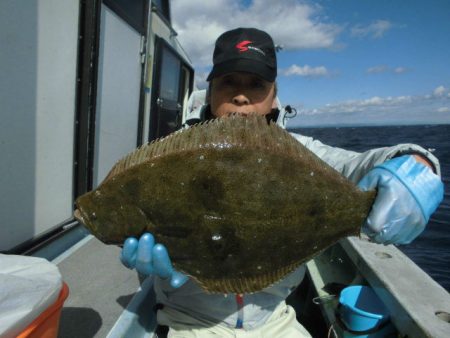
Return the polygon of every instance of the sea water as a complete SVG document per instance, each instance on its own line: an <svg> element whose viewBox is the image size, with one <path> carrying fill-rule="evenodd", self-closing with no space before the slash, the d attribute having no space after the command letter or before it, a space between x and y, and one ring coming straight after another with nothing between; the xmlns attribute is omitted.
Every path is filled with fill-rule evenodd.
<svg viewBox="0 0 450 338"><path fill-rule="evenodd" d="M360 152L374 148L396 145L402 143L414 143L432 151L435 156L440 160L442 177L445 188L444 200L438 209L433 215L425 231L411 244L397 247L448 291L450 291L450 171L450 125L416 125L414 126L387 126L365 127L338 127L316 128L298 128L289 130L317 139L326 144L346 149Z"/></svg>

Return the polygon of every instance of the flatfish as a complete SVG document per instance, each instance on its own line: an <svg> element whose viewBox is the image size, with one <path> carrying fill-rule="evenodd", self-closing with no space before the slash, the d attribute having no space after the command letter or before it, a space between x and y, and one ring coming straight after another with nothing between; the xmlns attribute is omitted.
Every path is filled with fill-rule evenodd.
<svg viewBox="0 0 450 338"><path fill-rule="evenodd" d="M121 245L128 236L138 237L145 232L151 232L157 241L166 246L175 268L192 277L207 291L213 293L253 293L274 284L303 263L344 237L359 234L361 225L369 213L376 192L362 192L351 182L312 153L286 131L275 124L268 124L265 118L254 115L246 117L236 115L206 122L174 133L164 138L138 148L118 162L98 188L78 198L75 217L104 243Z"/></svg>

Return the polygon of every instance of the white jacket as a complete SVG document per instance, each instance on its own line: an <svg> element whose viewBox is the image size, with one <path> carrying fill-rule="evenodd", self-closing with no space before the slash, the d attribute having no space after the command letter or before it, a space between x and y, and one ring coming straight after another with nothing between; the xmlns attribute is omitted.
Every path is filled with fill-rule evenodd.
<svg viewBox="0 0 450 338"><path fill-rule="evenodd" d="M201 320L203 319L209 322L221 323L235 328L238 316L238 306L235 295L206 294L192 279L178 289L172 289L167 281L155 277L155 290L157 297L157 302L163 304ZM356 183L374 166L399 155L415 153L427 157L434 166L436 172L440 176L440 168L438 160L429 152L421 147L413 144L401 144L396 146L373 149L362 153L355 152L328 146L312 138L293 133L292 136L327 163L352 181ZM243 328L248 330L258 327L266 321L273 311L295 288L302 281L305 271L305 267L301 266L281 281L272 286L253 294L244 295L243 320ZM184 121L191 119L199 119L204 108L205 91L194 92L189 101L188 108L184 115ZM285 127L285 112L277 99L280 112L277 122L280 126Z"/></svg>

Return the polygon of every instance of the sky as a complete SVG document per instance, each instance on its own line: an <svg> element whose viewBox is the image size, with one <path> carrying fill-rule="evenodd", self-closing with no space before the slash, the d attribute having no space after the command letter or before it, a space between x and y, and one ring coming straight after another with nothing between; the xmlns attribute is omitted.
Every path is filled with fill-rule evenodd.
<svg viewBox="0 0 450 338"><path fill-rule="evenodd" d="M171 0L172 23L178 34L178 39L193 63L196 75L195 83L198 88L205 88L207 75L212 67L212 57L215 39L224 31L238 27L254 27L267 31L282 50L277 53L278 65L278 96L284 106L289 105L297 110L297 116L289 121L288 127L310 126L441 124L450 124L450 0L327 0L313 1L291 0Z"/></svg>

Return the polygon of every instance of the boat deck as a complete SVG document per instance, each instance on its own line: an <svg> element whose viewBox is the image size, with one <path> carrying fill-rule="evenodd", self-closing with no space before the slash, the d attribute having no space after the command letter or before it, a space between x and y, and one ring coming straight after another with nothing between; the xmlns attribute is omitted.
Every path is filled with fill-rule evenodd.
<svg viewBox="0 0 450 338"><path fill-rule="evenodd" d="M165 337L165 329L157 326L153 309L156 303L153 287L153 281L151 277L142 280L134 270L126 269L119 261L120 248L116 246L109 246L102 243L94 237L83 232L84 237L69 249L52 260L59 268L64 280L68 284L70 292L62 310L58 337L64 338L95 337L106 337L110 338L123 337L149 338L158 337ZM293 293L288 302L297 309L305 310L304 297L312 295ZM323 328L325 323L321 317L319 308L311 310L317 317L307 319L311 322L323 321ZM47 249L43 252L37 253L38 256L52 256L53 249ZM323 332L322 330L315 328L316 332ZM303 287L302 291L310 288ZM313 324L306 323L306 327ZM306 277L303 286L307 283ZM303 312L298 310L298 315Z"/></svg>
<svg viewBox="0 0 450 338"><path fill-rule="evenodd" d="M390 310L392 322L400 335L411 337L450 337L450 295L429 276L394 246L381 246L356 238L347 238L307 263L307 277L292 295L288 298L288 302L296 308L298 319L315 336L319 337L335 326L335 312L339 291L335 288L353 284L369 284ZM136 272L125 268L119 261L120 247L105 245L79 227L75 227L72 233L54 242L33 255L47 258L58 266L70 290L69 296L64 305L61 315L59 337L63 338L80 337L105 337L112 338L121 337L154 338L157 327L154 312L155 300L152 277L141 280ZM322 324L317 324L318 317ZM70 248L65 251L60 248Z"/></svg>
<svg viewBox="0 0 450 338"><path fill-rule="evenodd" d="M62 312L60 324L60 337L68 338L73 337L105 337L112 328L137 291L140 285L138 276L135 271L129 270L122 266L119 261L120 247L105 245L92 236L88 236L68 255L56 262L62 274L64 281L69 285L70 293Z"/></svg>

